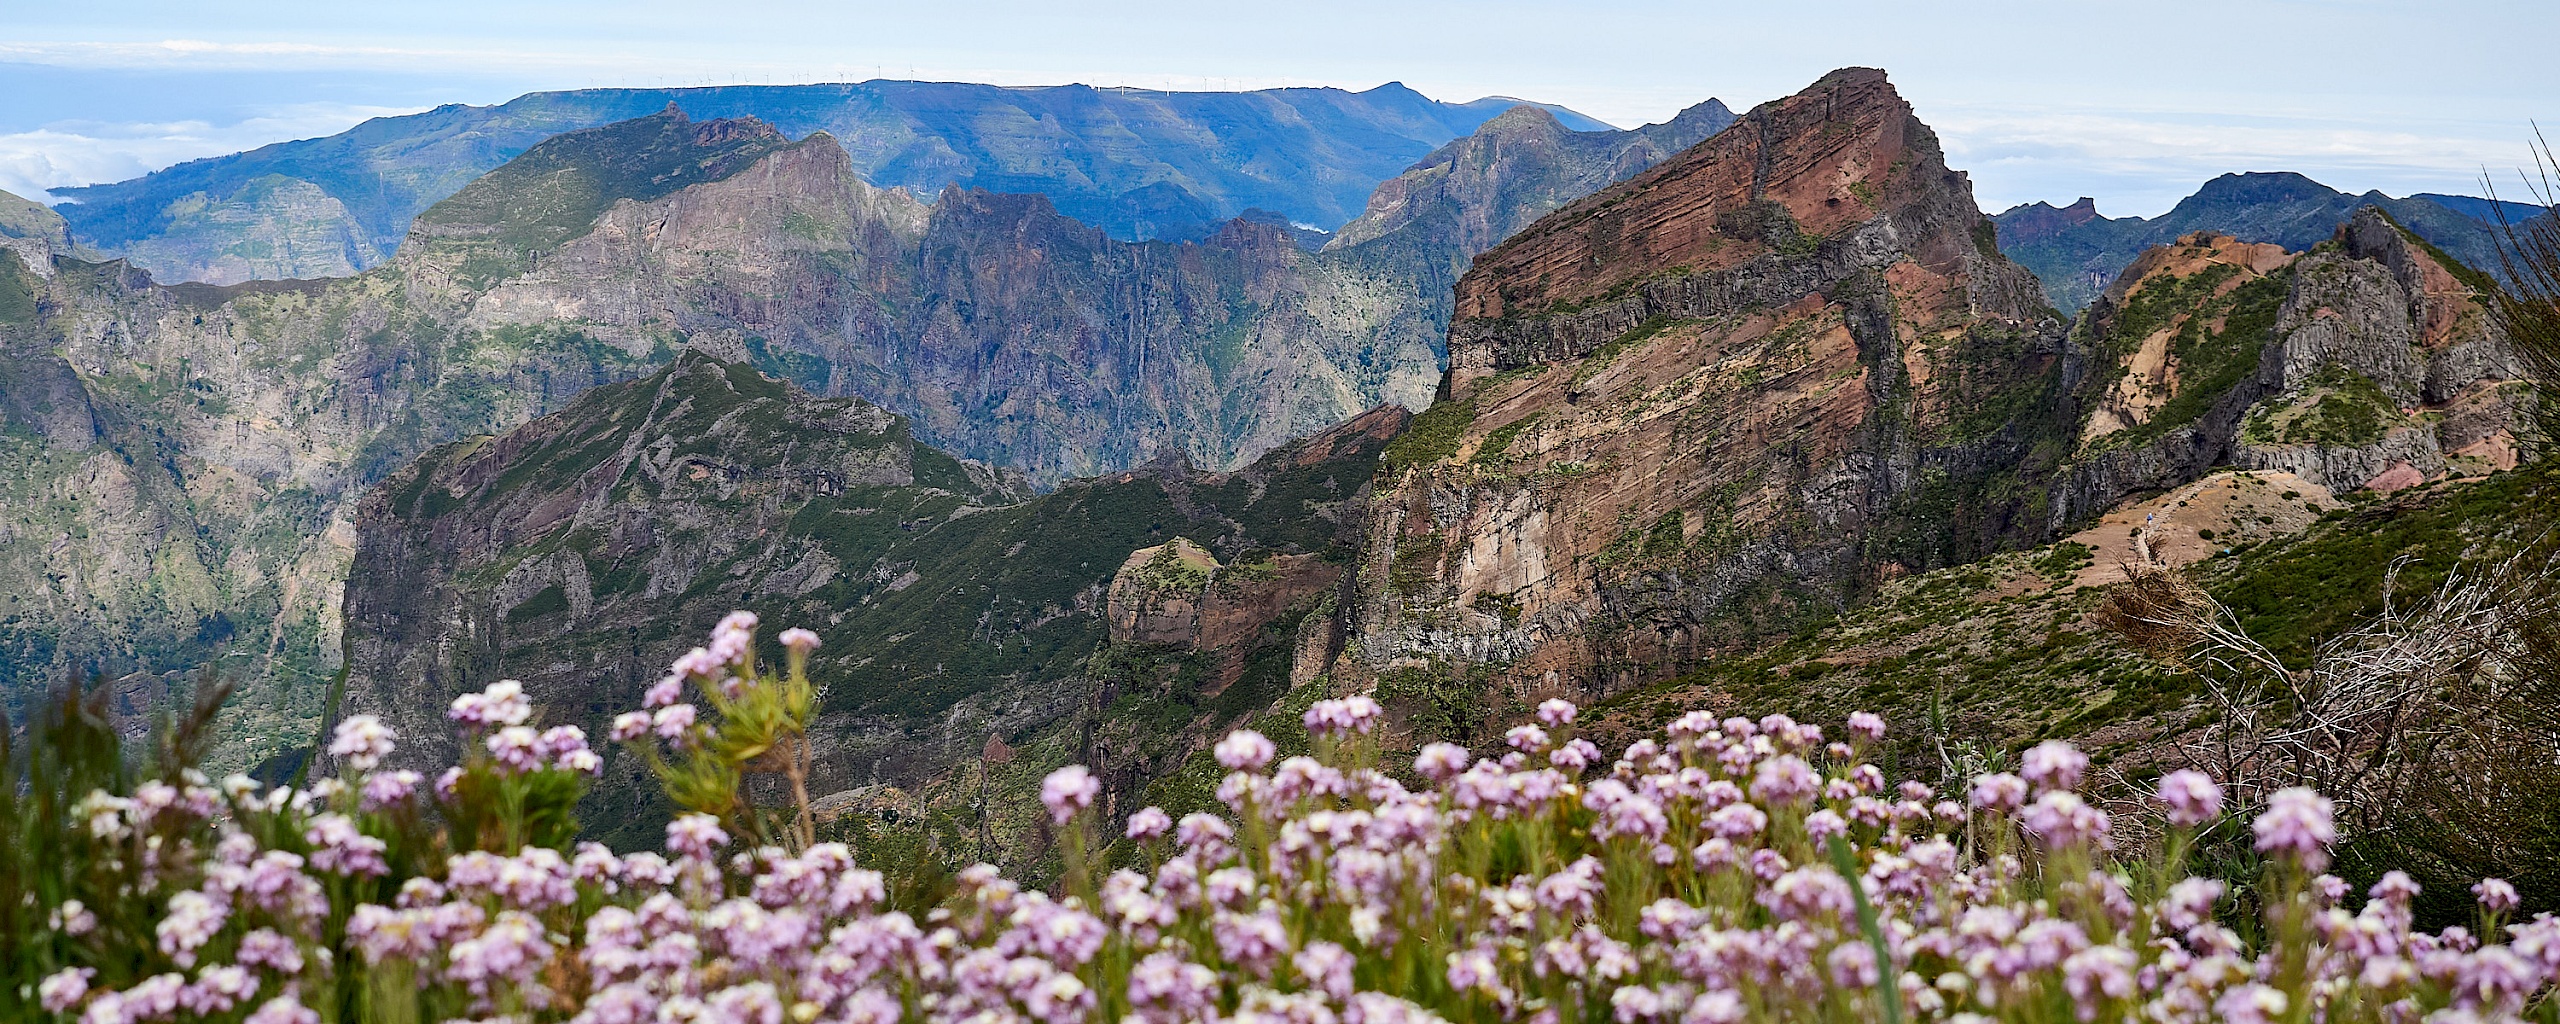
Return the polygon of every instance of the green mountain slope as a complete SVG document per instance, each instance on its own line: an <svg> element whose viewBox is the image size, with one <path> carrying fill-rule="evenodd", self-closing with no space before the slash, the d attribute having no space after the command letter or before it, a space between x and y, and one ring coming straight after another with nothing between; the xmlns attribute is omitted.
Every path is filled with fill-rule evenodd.
<svg viewBox="0 0 2560 1024"><path fill-rule="evenodd" d="M67 224L61 216L45 206L0 190L0 248L16 251L22 268L40 275L49 275L52 268L52 256L57 253L68 255L93 255L71 242Z"/></svg>
<svg viewBox="0 0 2560 1024"><path fill-rule="evenodd" d="M777 129L751 118L696 123L672 103L657 115L566 133L543 141L428 209L413 222L410 245L436 250L435 255L475 266L466 275L484 283L528 269L535 257L589 231L606 208L618 201L648 202L692 185L724 179L788 142Z"/></svg>

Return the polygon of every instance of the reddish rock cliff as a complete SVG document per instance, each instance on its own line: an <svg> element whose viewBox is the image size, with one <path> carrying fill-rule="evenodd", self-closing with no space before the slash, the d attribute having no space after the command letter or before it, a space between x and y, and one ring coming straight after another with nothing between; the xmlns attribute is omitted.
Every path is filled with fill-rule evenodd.
<svg viewBox="0 0 2560 1024"><path fill-rule="evenodd" d="M1443 398L1391 452L1359 581L1357 645L1344 671L1392 673L1451 663L1489 663L1520 692L1611 689L1753 633L1843 604L1880 573L1963 559L2040 527L2006 485L2035 473L2037 443L2073 424L2058 324L2043 318L2034 279L1998 255L1964 177L1945 168L1936 138L1878 71L1850 68L1743 116L1735 126L1639 175L1558 211L1479 259L1458 286Z"/></svg>

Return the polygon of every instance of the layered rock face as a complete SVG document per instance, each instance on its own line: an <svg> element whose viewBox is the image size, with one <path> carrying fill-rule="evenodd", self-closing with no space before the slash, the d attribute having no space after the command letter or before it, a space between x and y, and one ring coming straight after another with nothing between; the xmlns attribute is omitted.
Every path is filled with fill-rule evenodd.
<svg viewBox="0 0 2560 1024"><path fill-rule="evenodd" d="M2055 435L2071 427L2061 324L2045 317L2034 279L1998 254L1963 176L1944 167L1936 139L1879 72L1852 68L1744 115L1734 127L1624 182L1568 205L1478 259L1457 288L1443 397L1388 454L1358 586L1356 667L1385 673L1435 662L1491 662L1526 687L1597 688L1656 670L1765 625L1839 606L1878 572L1947 563L2041 529L2009 487L2042 471Z"/></svg>
<svg viewBox="0 0 2560 1024"><path fill-rule="evenodd" d="M1265 706L1288 686L1296 661L1321 668L1339 638L1312 607L1327 600L1361 523L1368 466L1408 417L1390 406L1283 449L1234 474L1200 473L1171 460L1030 498L1019 479L917 444L905 421L859 399L820 399L740 364L688 353L651 377L595 389L562 410L502 434L438 447L368 493L356 517L357 550L346 594L351 663L345 712L382 714L410 738L402 753L428 765L451 753L440 711L451 698L500 678L520 678L550 719L600 730L729 609L752 608L773 626L809 627L823 639L812 672L825 683L815 740L816 792L939 785L994 744L1060 757L1091 744L1127 691L1180 709L1151 715L1120 768L1140 779L1188 756L1184 736ZM638 763L616 752L585 819L612 838L648 842L655 788ZM1090 663L1109 647L1203 655L1198 673L1123 679ZM1171 551L1174 568L1146 590L1123 569L1138 551Z"/></svg>

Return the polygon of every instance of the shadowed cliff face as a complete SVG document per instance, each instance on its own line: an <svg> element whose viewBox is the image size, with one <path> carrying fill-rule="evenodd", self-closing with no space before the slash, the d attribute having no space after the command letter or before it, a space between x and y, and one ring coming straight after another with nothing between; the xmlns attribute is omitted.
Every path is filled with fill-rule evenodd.
<svg viewBox="0 0 2560 1024"><path fill-rule="evenodd" d="M1443 397L1388 454L1360 580L1357 670L1385 674L1391 694L1405 675L1434 663L1488 663L1528 688L1603 689L1846 603L1880 574L1964 560L2043 528L2011 486L2048 470L2074 420L2059 322L2043 317L2033 278L1997 254L1963 176L1944 167L1936 140L1879 72L1851 69L1746 114L1731 128L1628 180L1570 204L1480 257L1459 285Z"/></svg>
<svg viewBox="0 0 2560 1024"><path fill-rule="evenodd" d="M773 630L800 625L823 638L812 671L825 685L815 737L816 793L939 784L996 737L1019 748L1058 752L1087 744L1122 695L1162 702L1115 771L1140 781L1189 755L1189 737L1266 706L1291 685L1294 661L1320 669L1337 641L1328 617L1307 617L1349 557L1339 549L1358 536L1368 465L1407 417L1390 406L1283 449L1234 474L1200 473L1172 460L1030 497L1019 479L916 443L905 421L859 399L820 399L740 364L688 353L651 377L594 389L564 409L504 433L436 448L368 493L355 516L357 548L346 594L351 661L345 713L378 713L401 730L410 764L435 765L452 754L441 710L455 696L501 678L520 678L551 721L580 724L596 735L728 610L755 609ZM1131 553L1180 539L1205 564L1230 563L1185 594L1202 600L1167 654L1199 652L1200 672L1125 680L1090 664L1113 647L1112 594ZM636 762L616 751L584 817L600 835L650 843L655 785Z"/></svg>

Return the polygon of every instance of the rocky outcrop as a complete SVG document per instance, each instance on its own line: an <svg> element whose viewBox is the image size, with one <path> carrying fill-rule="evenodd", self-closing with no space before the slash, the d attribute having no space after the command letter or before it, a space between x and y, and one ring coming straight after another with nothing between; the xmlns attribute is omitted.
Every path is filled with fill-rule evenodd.
<svg viewBox="0 0 2560 1024"><path fill-rule="evenodd" d="M1275 554L1254 562L1227 566L1184 537L1131 553L1114 576L1107 595L1106 613L1113 642L1171 645L1194 651L1217 651L1254 637L1263 627L1306 598L1328 592L1341 577L1341 568L1315 555Z"/></svg>
<svg viewBox="0 0 2560 1024"><path fill-rule="evenodd" d="M1734 127L1635 176L1563 208L1481 257L1459 285L1442 398L1388 454L1359 579L1352 671L1393 672L1437 662L1490 663L1517 688L1605 691L1774 624L1838 607L1877 573L1955 561L2039 526L1992 489L2033 475L2036 444L2069 426L2061 325L2043 317L2033 278L1998 255L1963 176L1944 167L1936 139L1879 72L1853 68L1745 114Z"/></svg>
<svg viewBox="0 0 2560 1024"><path fill-rule="evenodd" d="M1220 567L1214 556L1184 538L1176 537L1173 541L1132 552L1115 575L1108 592L1107 615L1113 641L1190 645L1199 635L1200 609L1209 581Z"/></svg>
<svg viewBox="0 0 2560 1024"><path fill-rule="evenodd" d="M2091 371L2104 390L2049 507L2057 528L2140 494L2176 487L2219 465L2293 473L2326 490L2393 489L2450 475L2514 467L2523 391L2512 353L2481 306L2477 289L2488 284L2415 238L2379 209L2367 207L2340 228L2332 240L2299 255L2201 232L2145 253L2094 303L2074 338L2090 349Z"/></svg>
<svg viewBox="0 0 2560 1024"><path fill-rule="evenodd" d="M1221 567L1214 556L1185 538L1177 537L1170 542L1133 551L1114 576L1107 595L1107 613L1112 641L1192 646L1200 635L1202 609L1210 583Z"/></svg>

